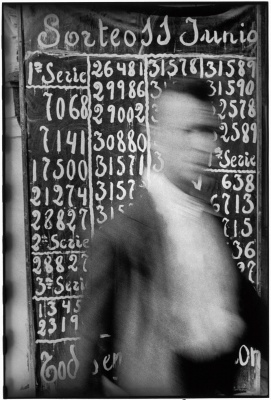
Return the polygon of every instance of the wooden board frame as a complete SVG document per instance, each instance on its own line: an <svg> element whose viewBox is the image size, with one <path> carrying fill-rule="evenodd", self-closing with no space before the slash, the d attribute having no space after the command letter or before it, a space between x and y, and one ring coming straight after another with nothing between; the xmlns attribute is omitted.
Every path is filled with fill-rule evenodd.
<svg viewBox="0 0 271 400"><path fill-rule="evenodd" d="M26 272L27 282L27 300L29 324L29 346L28 350L29 356L29 364L30 388L34 390L35 394L36 384L36 378L35 374L36 368L35 347L35 337L34 318L32 296L32 287L31 264L30 241L30 213L29 204L28 181L27 164L28 160L27 156L27 133L26 124L25 101L25 92L24 59L23 33L22 14L22 5L17 5L18 31L18 39L19 43L18 47L19 69L19 93L20 115L20 123L22 138L23 185L24 207L25 237Z"/></svg>

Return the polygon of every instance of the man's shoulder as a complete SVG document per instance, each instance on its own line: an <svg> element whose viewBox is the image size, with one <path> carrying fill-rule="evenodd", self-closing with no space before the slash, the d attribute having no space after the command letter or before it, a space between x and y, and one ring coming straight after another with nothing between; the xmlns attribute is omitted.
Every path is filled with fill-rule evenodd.
<svg viewBox="0 0 271 400"><path fill-rule="evenodd" d="M155 223L157 219L157 214L153 200L151 196L147 190L145 190L138 194L138 195L134 200L133 204L126 209L126 213L124 214L129 220L148 225L151 228Z"/></svg>
<svg viewBox="0 0 271 400"><path fill-rule="evenodd" d="M133 204L129 200L124 206L124 213L118 213L115 218L105 223L99 230L100 234L116 241L121 240L129 240L131 236L136 232L145 232L151 230L158 230L159 220L152 198L146 189L144 190L133 199Z"/></svg>

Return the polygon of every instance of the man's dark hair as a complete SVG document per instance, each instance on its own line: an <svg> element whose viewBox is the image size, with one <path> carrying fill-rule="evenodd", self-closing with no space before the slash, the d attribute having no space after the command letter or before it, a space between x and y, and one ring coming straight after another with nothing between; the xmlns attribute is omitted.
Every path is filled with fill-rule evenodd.
<svg viewBox="0 0 271 400"><path fill-rule="evenodd" d="M211 94L210 88L208 84L205 80L199 78L175 77L166 83L166 87L165 91L172 91L178 93L187 94L192 96L201 101L206 102L210 102L210 92Z"/></svg>

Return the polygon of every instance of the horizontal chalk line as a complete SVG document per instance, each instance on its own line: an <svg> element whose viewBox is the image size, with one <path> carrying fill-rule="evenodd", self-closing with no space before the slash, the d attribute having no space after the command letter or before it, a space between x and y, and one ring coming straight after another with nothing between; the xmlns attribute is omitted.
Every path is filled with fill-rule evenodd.
<svg viewBox="0 0 271 400"><path fill-rule="evenodd" d="M251 174L256 174L257 171L255 170L239 170L223 169L214 169L208 168L210 169L205 169L205 171L213 172L218 173L222 172L223 173L238 173L242 174L242 173L244 174L249 173L247 174L253 173Z"/></svg>
<svg viewBox="0 0 271 400"><path fill-rule="evenodd" d="M40 252L31 252L32 255L41 255L58 254L71 254L73 253L78 254L82 254L86 253L86 250L69 250L67 251L56 251Z"/></svg>
<svg viewBox="0 0 271 400"><path fill-rule="evenodd" d="M33 296L32 299L38 301L48 301L55 300L72 299L76 299L83 298L83 295L72 295L70 296L66 295L68 296L63 296L47 297L41 297Z"/></svg>
<svg viewBox="0 0 271 400"><path fill-rule="evenodd" d="M51 52L46 51L40 51L38 50L33 52L28 52L26 60L33 55L37 54L44 55L42 54L53 56L60 58L67 57L79 57L77 56L92 58L116 58L121 59L126 58L137 59L160 58L187 58L191 57L200 58L226 58L224 59L232 58L248 60L256 60L256 57L247 56L235 54L222 54L218 55L202 53L185 53L171 54L165 53L153 54L153 53L141 55L135 54L118 54L112 53L114 54L104 53L103 54L97 53L91 54L87 53L73 52L68 52L60 50L59 51L55 50Z"/></svg>
<svg viewBox="0 0 271 400"><path fill-rule="evenodd" d="M76 341L82 339L79 337L75 337L73 338L64 338L52 340L48 339L39 339L35 341L36 345L38 343L58 343L68 341Z"/></svg>
<svg viewBox="0 0 271 400"><path fill-rule="evenodd" d="M82 86L66 85L60 86L62 85L49 85L43 84L45 85L27 85L26 88L29 89L75 89L86 90L89 88L86 86Z"/></svg>

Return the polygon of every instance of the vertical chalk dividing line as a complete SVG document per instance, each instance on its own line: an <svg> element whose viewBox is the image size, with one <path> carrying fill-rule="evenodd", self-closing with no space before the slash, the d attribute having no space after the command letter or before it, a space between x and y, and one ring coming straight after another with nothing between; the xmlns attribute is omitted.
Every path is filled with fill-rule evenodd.
<svg viewBox="0 0 271 400"><path fill-rule="evenodd" d="M151 143L150 133L149 118L149 104L148 75L148 58L144 56L143 58L144 66L144 70L145 90L145 113L146 123L147 143L147 188L149 181L150 177L151 161L151 147L150 149Z"/></svg>
<svg viewBox="0 0 271 400"><path fill-rule="evenodd" d="M94 233L94 219L93 198L93 193L92 172L92 140L91 119L91 103L90 76L90 72L91 66L89 57L87 57L87 80L88 86L87 84L88 100L88 153L88 157L89 179L89 201L90 219L91 233L91 237L93 237Z"/></svg>

